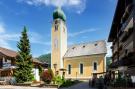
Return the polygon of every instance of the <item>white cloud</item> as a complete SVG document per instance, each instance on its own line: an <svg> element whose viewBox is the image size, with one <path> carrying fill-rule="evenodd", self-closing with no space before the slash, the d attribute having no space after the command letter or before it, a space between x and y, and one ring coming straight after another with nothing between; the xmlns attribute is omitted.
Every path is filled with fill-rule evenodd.
<svg viewBox="0 0 135 89"><path fill-rule="evenodd" d="M69 32L68 37L73 37L77 36L81 34L93 32L98 30L96 29L85 29L87 30L82 30L78 32L70 33Z"/></svg>
<svg viewBox="0 0 135 89"><path fill-rule="evenodd" d="M0 47L6 47L4 48L15 49L11 47L13 46L9 43L12 41L13 42L14 41L15 42L19 41L21 34L22 33L9 33L6 29L4 24L0 23ZM28 35L31 43L35 44L46 45L51 45L51 42L49 42L43 41L43 40L41 36L42 35L37 34L39 33L33 32L28 32Z"/></svg>
<svg viewBox="0 0 135 89"><path fill-rule="evenodd" d="M0 35L0 40L11 41L18 41L19 35L20 34L12 33L14 34L4 33Z"/></svg>
<svg viewBox="0 0 135 89"><path fill-rule="evenodd" d="M39 34L35 32L29 32L30 43L31 42L32 43L44 45L51 45L51 42L45 41L44 41L42 36Z"/></svg>
<svg viewBox="0 0 135 89"><path fill-rule="evenodd" d="M112 56L112 50L111 49L112 43L107 43L107 55L105 56L110 57Z"/></svg>
<svg viewBox="0 0 135 89"><path fill-rule="evenodd" d="M4 24L0 22L0 47L3 47L11 49L11 47L5 39L5 36L2 34L4 34L6 29L5 28Z"/></svg>
<svg viewBox="0 0 135 89"><path fill-rule="evenodd" d="M71 10L73 10L79 14L83 12L85 10L86 4L86 0L17 0L20 2L24 2L28 4L28 5L41 6L39 5L50 6L61 7L65 7Z"/></svg>
<svg viewBox="0 0 135 89"><path fill-rule="evenodd" d="M0 24L0 34L5 32L5 29L3 24L1 22Z"/></svg>
<svg viewBox="0 0 135 89"><path fill-rule="evenodd" d="M10 49L12 49L10 45L9 46L8 42L1 39L0 40L0 47L4 47Z"/></svg>
<svg viewBox="0 0 135 89"><path fill-rule="evenodd" d="M69 0L69 5L77 5L81 4L81 1L79 0Z"/></svg>

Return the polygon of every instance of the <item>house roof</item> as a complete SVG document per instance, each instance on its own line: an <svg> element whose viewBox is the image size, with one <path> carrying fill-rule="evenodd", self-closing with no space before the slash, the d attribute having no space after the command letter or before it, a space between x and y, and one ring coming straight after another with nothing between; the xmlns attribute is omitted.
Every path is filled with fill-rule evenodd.
<svg viewBox="0 0 135 89"><path fill-rule="evenodd" d="M0 47L0 53L1 53L9 57L13 57L13 58L17 56L17 52L12 50Z"/></svg>
<svg viewBox="0 0 135 89"><path fill-rule="evenodd" d="M13 58L14 58L19 54L17 52L12 50L1 47L0 48L0 53L6 56ZM39 59L33 58L32 59L34 63L37 63L44 64L38 60Z"/></svg>
<svg viewBox="0 0 135 89"><path fill-rule="evenodd" d="M44 64L42 62L35 58L32 58L32 61L35 63Z"/></svg>
<svg viewBox="0 0 135 89"><path fill-rule="evenodd" d="M103 40L99 41L98 41L86 43L79 44L70 46L65 54L64 58L71 57L82 56L86 56L98 54L104 54L105 53L106 54L107 53L106 42Z"/></svg>

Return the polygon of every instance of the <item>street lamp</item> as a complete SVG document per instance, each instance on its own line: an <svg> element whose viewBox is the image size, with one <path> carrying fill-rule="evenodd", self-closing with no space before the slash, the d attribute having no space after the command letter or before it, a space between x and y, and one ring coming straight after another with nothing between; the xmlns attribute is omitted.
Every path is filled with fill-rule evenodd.
<svg viewBox="0 0 135 89"><path fill-rule="evenodd" d="M76 81L77 79L77 71L76 73Z"/></svg>

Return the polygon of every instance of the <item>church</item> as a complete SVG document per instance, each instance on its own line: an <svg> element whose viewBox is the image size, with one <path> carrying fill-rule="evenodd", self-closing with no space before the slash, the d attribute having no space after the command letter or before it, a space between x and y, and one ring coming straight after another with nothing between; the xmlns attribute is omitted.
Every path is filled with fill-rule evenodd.
<svg viewBox="0 0 135 89"><path fill-rule="evenodd" d="M51 33L51 69L53 70L54 74L58 74L63 75L68 79L87 79L92 78L93 75L96 74L104 73L106 70L106 52L107 54L106 42L103 40L93 42L89 42L85 43L77 44L70 46L67 45L67 34L66 20L66 16L61 8L58 7L53 13L53 21Z"/></svg>

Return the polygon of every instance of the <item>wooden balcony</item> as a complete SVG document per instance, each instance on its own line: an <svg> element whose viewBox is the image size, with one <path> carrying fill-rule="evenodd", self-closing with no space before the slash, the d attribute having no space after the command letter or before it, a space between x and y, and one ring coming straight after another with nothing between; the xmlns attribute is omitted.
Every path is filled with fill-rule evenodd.
<svg viewBox="0 0 135 89"><path fill-rule="evenodd" d="M125 50L123 50L119 52L119 59L122 59L126 54L125 55Z"/></svg>
<svg viewBox="0 0 135 89"><path fill-rule="evenodd" d="M124 15L123 13L123 17L121 18L122 28L121 26L121 31L124 31L129 22L133 17L133 4L129 4L126 9Z"/></svg>
<svg viewBox="0 0 135 89"><path fill-rule="evenodd" d="M115 43L114 47L113 45L113 54L115 54L118 50L118 43Z"/></svg>
<svg viewBox="0 0 135 89"><path fill-rule="evenodd" d="M126 48L132 41L133 43L133 33L132 33L128 35L125 42L123 42L123 48Z"/></svg>
<svg viewBox="0 0 135 89"><path fill-rule="evenodd" d="M121 59L119 62L119 66L130 66L135 65L135 59L134 61L135 57L135 52L129 52L127 56L126 55L122 58Z"/></svg>

